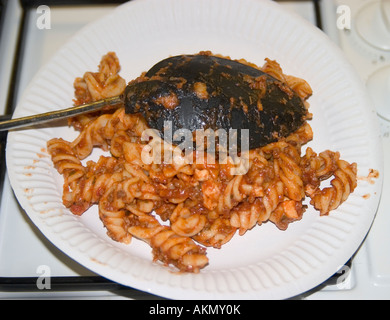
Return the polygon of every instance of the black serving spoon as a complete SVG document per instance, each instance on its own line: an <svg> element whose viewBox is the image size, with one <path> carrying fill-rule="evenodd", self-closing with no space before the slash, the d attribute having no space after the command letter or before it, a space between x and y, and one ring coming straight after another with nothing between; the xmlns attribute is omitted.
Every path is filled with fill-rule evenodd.
<svg viewBox="0 0 390 320"><path fill-rule="evenodd" d="M306 120L307 112L302 99L290 88L284 83L254 67L229 59L208 55L200 54L196 55L181 55L168 58L157 63L138 81L130 82L122 95L67 109L0 122L0 131L29 126L38 123L51 121L55 119L66 118L124 103L126 114L141 113L150 127L163 132L165 126L169 122L172 132L181 129L187 129L193 132L199 129L226 130L237 129L239 137L241 129L249 129L249 149L260 147L287 136L298 129Z"/></svg>

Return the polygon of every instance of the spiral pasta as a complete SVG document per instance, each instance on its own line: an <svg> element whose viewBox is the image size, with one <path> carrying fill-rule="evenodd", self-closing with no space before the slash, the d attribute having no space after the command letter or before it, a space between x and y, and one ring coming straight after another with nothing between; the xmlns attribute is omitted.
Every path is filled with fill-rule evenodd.
<svg viewBox="0 0 390 320"><path fill-rule="evenodd" d="M75 104L79 105L106 98L115 96L123 92L126 86L126 81L119 76L120 67L119 60L114 52L109 52L103 57L99 66L99 72L86 72L82 78L76 78L74 83L76 100L75 98Z"/></svg>
<svg viewBox="0 0 390 320"><path fill-rule="evenodd" d="M353 192L357 185L357 167L356 163L350 164L348 162L339 159L339 154L327 150L318 157L314 157L311 161L315 162L312 173L316 179L314 183L308 185L306 193L311 199L311 203L316 209L320 211L321 215L328 215L330 211L337 209L343 202L347 200L348 196ZM331 186L323 189L320 188L320 182L331 175L334 177L330 182Z"/></svg>
<svg viewBox="0 0 390 320"><path fill-rule="evenodd" d="M190 237L179 235L167 226L162 226L153 216L143 213L137 212L132 214L133 225L128 229L130 234L146 242L152 247L153 251L154 259L162 262L167 265L172 264L182 271L191 272L199 272L199 270L208 264L208 259L205 254L205 249L194 242Z"/></svg>
<svg viewBox="0 0 390 320"><path fill-rule="evenodd" d="M310 203L322 216L339 207L357 187L357 165L340 159L340 153L327 150L318 154L308 147L302 155L302 147L313 139L313 132L308 122L287 137L258 149L251 150L246 154L248 169L244 174L237 174L240 164L229 157L223 162L206 153L194 152L189 157L183 155L181 150L167 143L149 131L145 121L141 116L126 114L124 105L118 105L115 110L91 113L73 118L68 123L80 133L76 139L69 142L61 138L48 141L47 146L54 166L64 178L62 202L73 214L81 215L93 205L98 205L99 217L111 239L128 244L135 238L145 241L152 249L153 260L173 266L183 272L198 272L208 264L206 247L221 248L237 234L243 235L256 226L271 222L281 230L286 230L290 223L301 220L307 206L302 203L306 197L310 197ZM74 81L76 105L120 94L125 88L124 80L119 76L120 65L115 53L111 52L104 56L96 73L88 72ZM310 86L302 79L285 75L277 62L268 59L261 69L287 84L305 101L312 93ZM108 153L94 161L88 159L94 148L99 148ZM330 179L330 187L321 188L321 182Z"/></svg>
<svg viewBox="0 0 390 320"><path fill-rule="evenodd" d="M48 151L51 156L53 164L59 173L63 175L64 180L62 200L65 206L69 208L70 207L72 212L77 215L81 215L90 206L85 204L84 199L80 199L72 193L76 189L78 182L85 174L86 169L82 165L80 160L74 152L70 145L70 143L62 139L51 139L47 144Z"/></svg>

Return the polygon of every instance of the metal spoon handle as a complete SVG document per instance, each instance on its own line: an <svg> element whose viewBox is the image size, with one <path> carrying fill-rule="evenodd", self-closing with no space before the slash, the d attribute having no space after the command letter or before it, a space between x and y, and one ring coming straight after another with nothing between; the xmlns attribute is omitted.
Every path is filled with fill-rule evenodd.
<svg viewBox="0 0 390 320"><path fill-rule="evenodd" d="M114 97L108 98L94 102L78 106L60 110L52 111L45 113L18 118L13 119L0 122L0 131L2 131L19 128L28 127L37 124L45 123L54 120L62 119L102 109L106 107L115 105L123 102L123 96L116 96Z"/></svg>

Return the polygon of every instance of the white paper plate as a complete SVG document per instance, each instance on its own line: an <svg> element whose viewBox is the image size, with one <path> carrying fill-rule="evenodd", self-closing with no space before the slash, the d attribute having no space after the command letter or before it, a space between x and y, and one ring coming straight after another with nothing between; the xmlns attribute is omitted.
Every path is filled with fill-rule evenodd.
<svg viewBox="0 0 390 320"><path fill-rule="evenodd" d="M74 78L83 75L85 71L95 71L102 56L109 51L116 51L122 66L121 76L130 81L158 61L171 55L197 52L207 50L236 58L243 58L262 66L265 57L277 60L286 72L306 79L312 86L314 94L310 101L314 119L311 123L316 137L310 145L317 153L328 149L341 152L342 158L358 163L359 175L366 176L371 168L382 172L383 162L375 113L357 76L343 56L324 34L299 17L287 12L274 2L257 0L136 0L121 6L111 14L85 28L66 44L31 82L13 116L23 116L67 107L72 104ZM354 253L365 237L374 218L381 192L381 178L373 184L360 179L358 188L342 206L328 217L322 217L313 209L307 210L302 221L292 224L284 233L270 223L252 230L243 237L237 236L221 250L208 249L209 265L198 274L177 274L153 262L149 246L135 239L129 246L117 243L108 238L97 214L97 208L93 207L80 218L73 215L62 205L61 198L63 180L53 167L50 158L45 150L47 140L59 136L71 141L77 134L66 126L53 126L38 129L10 132L8 136L7 159L9 177L18 200L31 219L48 239L69 256L91 270L116 282L165 297L179 299L279 299L291 297L311 289L333 275Z"/></svg>

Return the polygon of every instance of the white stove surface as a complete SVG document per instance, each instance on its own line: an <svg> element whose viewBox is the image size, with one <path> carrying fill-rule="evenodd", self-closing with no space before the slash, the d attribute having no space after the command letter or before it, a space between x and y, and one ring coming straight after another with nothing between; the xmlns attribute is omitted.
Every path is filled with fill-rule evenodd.
<svg viewBox="0 0 390 320"><path fill-rule="evenodd" d="M94 274L69 258L50 243L37 229L18 205L6 175L1 199L0 216L0 277L36 277L40 275L40 266L50 266L51 276L93 276ZM385 178L382 200L372 229L353 260L351 269L342 283L331 286L319 287L298 297L307 299L390 299L390 235L387 231L390 224L390 217L386 214L390 207L390 175ZM19 84L18 98L22 95L23 91L41 66L76 32L84 26L108 13L116 5L103 5L105 6L51 7L51 29L39 29L36 24L38 16L36 10L30 9L27 14L28 31L25 44L22 71ZM390 64L390 54L371 48L357 37L353 29L348 31L338 30L336 22L338 17L337 8L341 5L347 5L351 10L352 16L361 5L372 0L321 0L322 21L324 30L344 51L361 76L363 81L373 72L379 68ZM4 107L6 100L19 23L22 11L17 1L8 1L7 16L2 32L0 47L0 112L4 113ZM131 291L106 291L46 292L42 291L30 292L4 292L0 291L0 299L27 298L130 299L154 297ZM316 20L313 1L288 1L280 4L298 13L314 24ZM390 172L390 123L381 119L386 172Z"/></svg>

